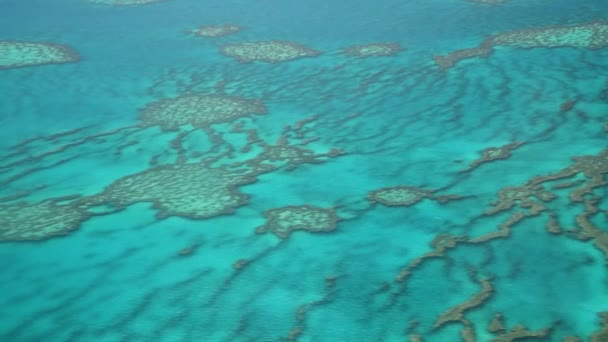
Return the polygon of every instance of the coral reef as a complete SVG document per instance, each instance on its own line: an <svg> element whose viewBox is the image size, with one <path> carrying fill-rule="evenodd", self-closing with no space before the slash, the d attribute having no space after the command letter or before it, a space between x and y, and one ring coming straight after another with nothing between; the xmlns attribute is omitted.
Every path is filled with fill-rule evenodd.
<svg viewBox="0 0 608 342"><path fill-rule="evenodd" d="M469 167L461 172L469 172L484 163L502 159L506 159L511 156L511 152L519 147L524 143L521 142L514 142L509 144L498 147L491 147L487 148L482 151L482 157L472 162Z"/></svg>
<svg viewBox="0 0 608 342"><path fill-rule="evenodd" d="M50 199L39 202L30 204L24 202L13 204L0 205L0 241L40 240L60 235L64 235L78 228L82 222L91 216L84 208L71 203L67 204L58 204L64 199Z"/></svg>
<svg viewBox="0 0 608 342"><path fill-rule="evenodd" d="M241 27L234 25L221 25L217 26L202 26L195 29L189 31L192 35L203 37L219 37L228 35L236 33L240 31Z"/></svg>
<svg viewBox="0 0 608 342"><path fill-rule="evenodd" d="M591 155L573 157L574 164L557 173L544 176L535 177L529 180L525 185L517 187L507 187L501 190L499 194L499 200L493 203L493 208L487 210L485 214L490 215L509 209L517 204L522 208L528 208L534 214L540 213L546 209L544 205L533 199L535 198L544 202L550 202L557 196L545 189L542 183L573 177L581 173L588 179L582 182L570 182L557 185L557 188L562 188L578 186L570 192L569 197L570 201L576 203L584 202L584 196L592 193L592 189L605 185L604 177L608 172L608 150L604 150L595 156Z"/></svg>
<svg viewBox="0 0 608 342"><path fill-rule="evenodd" d="M463 318L461 321L462 325L463 323L463 327L460 333L461 339L465 342L476 342L475 328L472 322L468 320Z"/></svg>
<svg viewBox="0 0 608 342"><path fill-rule="evenodd" d="M230 44L222 46L220 50L222 54L236 59L240 62L245 63L260 61L270 63L277 63L284 62L307 57L314 57L320 55L320 52L295 43L280 41L261 41L259 42L254 42Z"/></svg>
<svg viewBox="0 0 608 342"><path fill-rule="evenodd" d="M325 153L317 153L310 149L304 148L299 146L291 145L285 141L281 141L273 145L267 144L262 142L263 151L256 157L247 161L246 163L255 169L260 170L257 172L263 172L263 170L269 166L268 162L274 163L274 166L279 167L285 165L288 172L303 164L317 164L323 162L323 157L333 158L343 154L341 150L335 148Z"/></svg>
<svg viewBox="0 0 608 342"><path fill-rule="evenodd" d="M77 62L81 59L74 50L66 46L50 43L15 41L0 41L0 70L5 69L50 64L57 64Z"/></svg>
<svg viewBox="0 0 608 342"><path fill-rule="evenodd" d="M591 23L568 26L559 26L519 30L501 33L487 38L477 47L459 50L454 51L444 56L434 56L435 61L441 69L446 69L451 67L461 60L477 57L485 57L490 55L495 47L500 46L505 46L517 48L549 48L566 47L596 49L602 48L608 45L608 23L600 22Z"/></svg>
<svg viewBox="0 0 608 342"><path fill-rule="evenodd" d="M233 263L233 268L236 270L241 270L247 266L250 262L250 260L246 259L239 259Z"/></svg>
<svg viewBox="0 0 608 342"><path fill-rule="evenodd" d="M526 185L515 187L506 187L501 190L498 195L499 199L492 203L492 208L485 211L485 215L491 215L511 208L517 205L522 208L529 209L531 213L535 215L547 209L545 206L535 199L538 199L544 202L551 202L556 196L539 184L533 184L527 183Z"/></svg>
<svg viewBox="0 0 608 342"><path fill-rule="evenodd" d="M199 243L201 242L196 242L192 244L179 250L177 254L178 257L188 257L194 255L198 250L201 244Z"/></svg>
<svg viewBox="0 0 608 342"><path fill-rule="evenodd" d="M332 275L324 277L325 285L323 291L323 297L317 300L305 304L298 307L295 317L295 324L290 330L286 339L289 342L297 342L299 338L304 332L307 314L312 310L325 304L331 301L331 300L334 295L336 285L337 277Z"/></svg>
<svg viewBox="0 0 608 342"><path fill-rule="evenodd" d="M496 313L494 317L488 326L488 331L494 334L501 334L505 332L506 328L504 322L504 316L500 313Z"/></svg>
<svg viewBox="0 0 608 342"><path fill-rule="evenodd" d="M608 341L608 312L602 312L598 314L602 322L602 328L591 336L591 342L603 342Z"/></svg>
<svg viewBox="0 0 608 342"><path fill-rule="evenodd" d="M417 334L412 334L408 335L408 341L411 342L422 342L424 341L422 336Z"/></svg>
<svg viewBox="0 0 608 342"><path fill-rule="evenodd" d="M389 206L410 206L426 198L432 198L432 192L424 189L408 186L398 186L396 187L392 187L384 188L372 191L368 194L368 199L371 201L380 203Z"/></svg>
<svg viewBox="0 0 608 342"><path fill-rule="evenodd" d="M308 137L304 128L308 124L314 121L314 117L298 121L292 126L285 127L282 134L278 138L274 144L266 142L259 137L256 129L252 129L244 130L239 123L235 124L231 132L247 133L247 142L240 150L240 152L249 152L254 145L260 148L261 152L256 157L240 162L233 163L232 166L241 166L245 165L259 173L267 172L268 169L274 169L284 167L286 171L291 171L303 164L315 164L322 163L328 158L334 158L347 153L342 150L335 147L326 152L318 152L304 146L312 143L318 140L318 137ZM295 143L289 143L292 138L299 142Z"/></svg>
<svg viewBox="0 0 608 342"><path fill-rule="evenodd" d="M482 287L480 292L475 295L465 302L458 305L449 309L440 315L437 319L433 326L434 328L438 328L448 323L458 321L462 321L464 318L464 312L479 306L489 299L492 294L494 290L490 279L482 279L480 283Z"/></svg>
<svg viewBox="0 0 608 342"><path fill-rule="evenodd" d="M537 339L544 339L549 336L551 332L551 328L548 328L536 331L532 331L527 328L523 325L519 324L512 327L512 329L503 333L504 334L497 335L495 339L490 340L490 342L510 342L518 340Z"/></svg>
<svg viewBox="0 0 608 342"><path fill-rule="evenodd" d="M244 117L255 115L264 114L267 110L260 101L245 99L237 96L223 95L187 94L172 98L164 99L148 104L141 110L140 115L141 123L144 127L157 125L166 130L176 130L181 126L189 124L197 128L206 128L213 124L228 122Z"/></svg>
<svg viewBox="0 0 608 342"><path fill-rule="evenodd" d="M445 70L450 68L457 64L460 61L473 58L480 57L484 58L490 56L493 51L493 49L489 41L484 41L481 45L477 47L458 50L453 51L446 55L438 55L433 57L434 61L440 69Z"/></svg>
<svg viewBox="0 0 608 342"><path fill-rule="evenodd" d="M370 43L372 44L357 45L349 47L343 50L342 53L349 56L358 57L388 56L394 55L402 51L402 47L396 43Z"/></svg>
<svg viewBox="0 0 608 342"><path fill-rule="evenodd" d="M565 100L560 106L560 112L567 112L573 109L576 102L575 100Z"/></svg>
<svg viewBox="0 0 608 342"><path fill-rule="evenodd" d="M492 46L511 46L521 48L536 48L540 47L544 48L567 47L598 49L608 46L608 23L595 22L593 23L570 26L560 26L541 28L521 30L499 34L491 38Z"/></svg>
<svg viewBox="0 0 608 342"><path fill-rule="evenodd" d="M431 241L431 245L434 249L421 256L414 259L408 263L405 267L401 269L395 280L402 283L406 278L410 276L413 271L428 259L439 258L443 257L448 250L456 247L458 243L467 241L466 237L458 236L454 236L447 234L440 234Z"/></svg>
<svg viewBox="0 0 608 342"><path fill-rule="evenodd" d="M270 232L282 238L288 237L291 232L295 230L305 230L311 232L325 232L332 231L336 228L337 223L340 219L337 215L334 209L329 209L308 205L302 205L298 206L290 206L272 209L265 211L266 223L256 229L256 233L260 234Z"/></svg>
<svg viewBox="0 0 608 342"><path fill-rule="evenodd" d="M151 202L158 211L157 216L161 218L169 216L181 216L195 219L206 218L231 213L238 207L247 203L247 196L238 191L238 186L255 182L255 177L239 172L229 171L223 168L214 168L204 163L195 163L193 164L167 165L155 167L142 172L118 179L99 194L83 199L83 203L88 206L105 204L121 208L140 202Z"/></svg>
<svg viewBox="0 0 608 342"><path fill-rule="evenodd" d="M549 215L549 219L546 224L546 231L552 234L560 234L563 230L559 223L558 219L557 214L556 214L552 212Z"/></svg>
<svg viewBox="0 0 608 342"><path fill-rule="evenodd" d="M461 197L457 195L448 195L440 196L434 195L434 191L411 186L398 186L394 187L387 187L372 191L368 193L368 198L370 201L380 203L389 206L410 206L426 198L436 200L442 203L444 203L450 200L460 199Z"/></svg>

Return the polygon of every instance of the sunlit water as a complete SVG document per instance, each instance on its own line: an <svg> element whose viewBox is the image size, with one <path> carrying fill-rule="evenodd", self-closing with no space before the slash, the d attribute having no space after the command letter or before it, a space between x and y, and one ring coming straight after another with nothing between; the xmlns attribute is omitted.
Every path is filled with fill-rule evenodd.
<svg viewBox="0 0 608 342"><path fill-rule="evenodd" d="M573 34L569 46L550 46L563 37L549 38L533 46L495 45L485 56L456 60L451 67L441 69L436 56L457 56L452 52L477 47L490 36L607 21L608 3L597 0L566 1L512 0L492 5L463 0L299 1L166 0L144 5L115 6L78 0L1 0L0 9L0 61L0 145L0 341L422 341L510 341L522 336L545 341L608 341L608 319L598 314L608 311L606 267L608 253L608 153L608 48L589 48L586 32ZM290 43L313 52L310 56L274 63L259 61L241 63L225 52L226 47L259 42ZM70 63L12 67L24 56L8 56L5 48L16 41L59 44L75 53ZM387 56L353 56L344 49L379 43L396 48ZM229 112L208 107L211 99L236 99L259 110ZM235 25L241 30L219 37L196 36L189 32L200 26ZM161 106L194 96L201 100L189 109ZM163 115L175 115L177 124L147 120L163 107ZM259 227L272 223L288 232L264 232ZM608 45L608 33L596 39ZM219 112L226 120L211 120Z"/></svg>

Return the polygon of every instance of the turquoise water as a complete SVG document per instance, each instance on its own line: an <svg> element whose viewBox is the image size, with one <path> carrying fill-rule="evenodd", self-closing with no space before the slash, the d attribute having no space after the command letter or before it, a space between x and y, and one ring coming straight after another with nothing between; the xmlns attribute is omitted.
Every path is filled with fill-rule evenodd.
<svg viewBox="0 0 608 342"><path fill-rule="evenodd" d="M402 1L293 1L169 0L138 6L99 5L82 0L0 0L0 43L19 41L61 44L72 48L81 58L71 63L0 69L0 341L508 341L516 339L510 331L521 324L527 329L522 340L561 341L577 335L582 341L608 341L608 323L597 314L608 311L608 185L608 154L602 153L608 145L608 48L496 46L490 57L465 59L442 71L432 57L480 45L489 35L556 26L575 27L608 19L608 3L595 0L567 1L513 0L494 5L462 0ZM233 96L263 105L266 112L240 116L201 128L189 121L174 131L142 122L144 108L189 96ZM261 41L292 42L320 52L318 56L275 63L241 63L219 51L224 45ZM306 204L318 214L340 218L334 226L281 217L295 230L283 237L271 232L256 235L256 229L269 221L273 210L289 211ZM413 186L424 199L395 206L372 198L374 190ZM556 197L543 201L541 192L518 197L513 206L491 212L503 189L530 184ZM344 48L371 43L398 43L403 49L390 56L353 57L343 53ZM200 26L237 24L241 31L216 38L194 36L186 32ZM487 151L517 142L523 143L500 158L466 170ZM267 156L273 146L310 156L304 159ZM447 235L457 238L452 248L441 249L434 239ZM488 326L499 312L504 318L504 331L491 331ZM65 229L34 237L26 233L64 224ZM463 316L437 324L449 309L460 308ZM191 109L194 118L214 113L203 106ZM137 179L128 191L112 191L129 179ZM594 156L591 163L576 165L576 156ZM160 170L171 174L163 179L144 178ZM511 215L523 215L519 222L504 228ZM547 230L552 217L561 227L559 232ZM251 129L256 131L260 141L247 142ZM527 201L544 207L534 214ZM572 194L589 187L579 200ZM344 153L327 155L335 147ZM201 164L187 173L180 171Z"/></svg>

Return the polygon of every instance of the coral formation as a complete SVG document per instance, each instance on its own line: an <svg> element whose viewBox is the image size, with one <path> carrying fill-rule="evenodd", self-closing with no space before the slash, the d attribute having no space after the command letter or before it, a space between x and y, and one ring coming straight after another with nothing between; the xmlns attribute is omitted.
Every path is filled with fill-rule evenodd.
<svg viewBox="0 0 608 342"><path fill-rule="evenodd" d="M448 250L456 247L458 243L466 241L466 237L449 235L450 234L440 234L431 241L432 251L428 252L423 255L412 260L403 268L400 271L395 280L402 283L406 278L410 276L414 269L420 266L427 259L439 258L443 257Z"/></svg>
<svg viewBox="0 0 608 342"><path fill-rule="evenodd" d="M560 106L560 112L567 112L573 109L576 102L575 100L565 100Z"/></svg>
<svg viewBox="0 0 608 342"><path fill-rule="evenodd" d="M262 143L263 150L256 158L248 160L247 164L261 171L269 166L268 162L274 163L276 167L286 165L288 172L303 164L315 164L322 163L323 161L322 157L328 157L332 158L343 154L342 150L333 149L325 153L315 153L313 150L293 145L286 143L280 142L273 145Z"/></svg>
<svg viewBox="0 0 608 342"><path fill-rule="evenodd" d="M311 232L327 232L335 229L340 218L337 215L334 209L328 208L324 208L308 205L300 205L298 206L289 206L267 210L263 213L266 218L266 223L256 229L256 233L260 234L268 232L271 232L282 238L288 237L291 232L295 230L305 230Z"/></svg>
<svg viewBox="0 0 608 342"><path fill-rule="evenodd" d="M488 326L488 331L494 334L501 334L505 332L506 330L504 322L504 316L500 313L496 313L494 317Z"/></svg>
<svg viewBox="0 0 608 342"><path fill-rule="evenodd" d="M463 341L466 342L476 342L475 328L472 322L468 320L462 318L461 322L463 326L462 330L460 331L460 335Z"/></svg>
<svg viewBox="0 0 608 342"><path fill-rule="evenodd" d="M595 22L593 23L570 26L560 26L521 30L499 34L491 38L493 46L511 46L521 48L534 48L541 47L545 48L566 47L597 49L608 46L608 23Z"/></svg>
<svg viewBox="0 0 608 342"><path fill-rule="evenodd" d="M432 191L410 186L398 186L396 187L391 187L383 188L369 192L368 197L369 201L377 202L389 206L410 206L426 198L433 198Z"/></svg>
<svg viewBox="0 0 608 342"><path fill-rule="evenodd" d="M261 41L255 42L229 44L222 46L220 50L222 54L236 59L240 62L247 63L256 61L260 61L270 63L275 63L284 62L301 58L319 56L320 52L295 43L280 41Z"/></svg>
<svg viewBox="0 0 608 342"><path fill-rule="evenodd" d="M74 50L66 46L51 43L12 41L0 41L0 69L5 69L32 66L48 64L57 64L77 62L81 59Z"/></svg>
<svg viewBox="0 0 608 342"><path fill-rule="evenodd" d="M602 328L591 336L591 342L603 342L608 341L608 312L602 312L598 314L602 322Z"/></svg>
<svg viewBox="0 0 608 342"><path fill-rule="evenodd" d="M206 128L213 124L228 122L244 117L255 115L263 114L267 111L261 101L245 99L237 96L223 95L187 94L172 98L164 99L148 104L141 110L140 115L141 122L144 127L157 125L166 130L176 130L181 126L189 124L197 128Z"/></svg>
<svg viewBox="0 0 608 342"><path fill-rule="evenodd" d="M558 197L553 193L545 189L544 183L554 181L571 178L580 174L585 176L586 180L576 180L556 184L551 188L556 189L572 188L569 194L569 199L573 204L581 203L585 206L585 211L576 216L577 229L574 236L581 241L592 240L594 245L605 254L608 263L608 234L594 225L590 218L600 212L598 206L599 198L593 196L593 189L606 185L605 176L608 172L608 150L604 150L597 155L580 156L572 158L575 163L556 173L532 178L525 185L517 187L507 187L500 190L498 200L492 203L492 207L485 211L484 215L495 215L517 206L527 211L515 211L505 222L500 225L499 230L479 237L469 239L467 242L476 244L486 242L493 239L509 237L511 231L511 227L528 217L535 216L549 210L549 219L546 226L548 232L554 234L560 234L563 230L559 223L556 212L549 209L546 204Z"/></svg>
<svg viewBox="0 0 608 342"><path fill-rule="evenodd" d="M196 242L188 246L183 248L179 250L177 256L180 257L186 257L194 255L196 253L200 246L201 245L200 242Z"/></svg>
<svg viewBox="0 0 608 342"><path fill-rule="evenodd" d="M579 186L571 191L569 195L570 201L576 203L584 202L584 196L590 194L594 188L605 185L604 177L608 172L608 149L601 152L597 155L592 155L580 156L572 158L575 163L557 173L544 176L540 176L530 179L525 185L517 187L507 187L501 190L499 194L499 200L493 203L493 208L487 210L485 214L490 215L509 209L517 204L522 208L528 208L533 215L543 211L547 208L533 198L535 198L543 202L550 202L557 196L545 189L542 183L573 177L581 173L588 179L582 182L577 181L560 184L555 187L559 188L563 188L575 186Z"/></svg>
<svg viewBox="0 0 608 342"><path fill-rule="evenodd" d="M24 202L13 204L0 205L0 241L40 240L60 235L64 235L78 228L82 222L91 216L84 208L71 203L67 204L58 204L64 199L50 199L35 203L26 203Z"/></svg>
<svg viewBox="0 0 608 342"><path fill-rule="evenodd" d="M460 61L473 58L480 57L486 57L490 56L493 51L493 49L491 45L488 41L484 41L481 45L477 47L458 50L453 51L445 55L439 55L432 57L440 69L445 70L450 68L457 64Z"/></svg>
<svg viewBox="0 0 608 342"><path fill-rule="evenodd" d="M236 270L241 270L247 266L250 262L250 260L246 259L239 259L233 263L233 268Z"/></svg>
<svg viewBox="0 0 608 342"><path fill-rule="evenodd" d="M408 341L411 342L421 342L423 341L423 337L421 335L417 334L411 334L409 335L408 336Z"/></svg>
<svg viewBox="0 0 608 342"><path fill-rule="evenodd" d="M489 299L492 294L494 290L490 279L482 279L480 282L482 287L481 291L475 295L465 302L458 305L449 309L440 315L437 319L433 326L434 328L438 328L448 323L458 321L462 321L464 318L464 312L471 309L482 305L485 301Z"/></svg>
<svg viewBox="0 0 608 342"><path fill-rule="evenodd" d="M202 26L195 29L189 31L192 35L203 37L219 37L228 35L236 33L240 31L241 27L234 25L221 25L217 26Z"/></svg>
<svg viewBox="0 0 608 342"><path fill-rule="evenodd" d="M249 152L254 144L263 150L256 157L240 162L233 163L233 166L240 166L245 165L258 173L263 173L270 169L274 169L284 167L287 171L291 171L303 164L314 164L323 163L326 158L334 158L346 153L342 150L335 147L326 152L317 152L303 146L318 140L318 137L307 138L302 128L307 124L313 121L312 119L305 119L296 123L293 127L287 126L274 144L267 143L258 136L258 132L255 129L243 130L238 123L232 128L232 132L247 133L247 144L240 149L241 152ZM295 138L300 142L295 144L290 142L290 136Z"/></svg>
<svg viewBox="0 0 608 342"><path fill-rule="evenodd" d="M559 223L557 216L555 213L552 212L548 215L550 215L548 222L546 224L546 231L552 234L560 234L563 230Z"/></svg>
<svg viewBox="0 0 608 342"><path fill-rule="evenodd" d="M323 297L319 299L305 304L298 307L295 317L295 323L290 330L286 339L285 340L289 342L297 342L304 331L306 319L307 314L312 310L330 301L334 295L337 277L335 276L326 276L324 280L325 280L324 293Z"/></svg>
<svg viewBox="0 0 608 342"><path fill-rule="evenodd" d="M182 216L196 219L206 218L233 212L235 208L247 203L247 196L238 191L238 186L256 181L253 176L220 168L214 168L204 163L195 163L193 164L165 165L152 168L145 171L118 179L99 194L83 199L86 205L97 205L104 204L122 208L138 202L152 202L157 212L157 217Z"/></svg>
<svg viewBox="0 0 608 342"><path fill-rule="evenodd" d="M548 328L536 331L532 331L520 324L521 325L515 325L511 330L499 335L497 335L495 339L490 340L490 342L510 342L518 340L537 339L541 339L545 338L549 336L551 332L551 328Z"/></svg>
<svg viewBox="0 0 608 342"><path fill-rule="evenodd" d="M518 205L522 208L529 209L532 214L534 215L546 210L546 207L535 199L538 199L544 202L551 202L556 196L539 184L527 183L526 185L515 187L506 187L500 190L498 195L499 199L492 203L492 208L485 211L485 215L491 215L511 208Z"/></svg>
<svg viewBox="0 0 608 342"><path fill-rule="evenodd" d="M500 46L507 46L517 48L549 48L566 47L596 49L602 48L608 45L608 23L600 22L594 22L592 23L582 24L570 26L559 26L519 30L502 33L486 38L478 47L453 51L447 55L434 57L435 61L440 68L445 69L452 67L458 62L465 59L490 55L495 47Z"/></svg>
<svg viewBox="0 0 608 342"><path fill-rule="evenodd" d="M468 172L474 169L480 165L484 163L502 159L506 159L510 157L512 151L519 147L524 143L521 142L514 142L498 147L491 147L484 149L482 153L482 157L472 162L468 168L461 172Z"/></svg>
<svg viewBox="0 0 608 342"><path fill-rule="evenodd" d="M349 47L343 50L342 53L349 56L358 57L386 56L394 55L401 51L402 47L396 43L370 43L372 44L357 45Z"/></svg>
<svg viewBox="0 0 608 342"><path fill-rule="evenodd" d="M434 195L434 191L411 186L397 186L393 187L387 187L372 191L368 193L368 198L370 201L380 203L389 206L410 206L426 198L436 200L442 203L444 203L450 200L460 199L461 197L457 195L448 195L440 196Z"/></svg>

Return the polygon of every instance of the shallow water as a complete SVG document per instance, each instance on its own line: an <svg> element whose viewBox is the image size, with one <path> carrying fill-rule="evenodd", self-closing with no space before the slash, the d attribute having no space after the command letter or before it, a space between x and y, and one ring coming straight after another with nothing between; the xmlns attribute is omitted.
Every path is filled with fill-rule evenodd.
<svg viewBox="0 0 608 342"><path fill-rule="evenodd" d="M608 341L608 244L608 29L608 3L595 0L567 1L513 0L492 4L461 0L403 1L296 1L167 0L141 5L116 6L80 0L0 0L0 294L0 341L518 341ZM48 55L15 52L15 43L35 42L40 49L61 46L71 59L52 64ZM234 24L239 29L219 37L196 36L194 28ZM229 47L249 55L249 62L236 60ZM295 50L302 54L269 63L265 58L282 58Z"/></svg>

